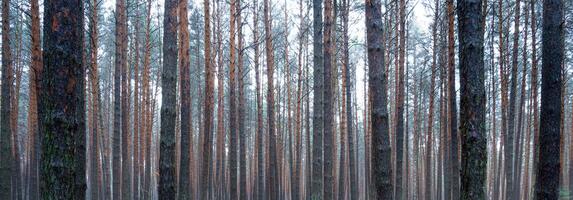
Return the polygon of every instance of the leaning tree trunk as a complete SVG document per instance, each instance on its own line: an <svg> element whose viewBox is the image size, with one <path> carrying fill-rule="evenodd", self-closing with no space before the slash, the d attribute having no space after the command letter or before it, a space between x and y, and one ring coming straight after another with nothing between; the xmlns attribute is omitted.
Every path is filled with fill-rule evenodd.
<svg viewBox="0 0 573 200"><path fill-rule="evenodd" d="M485 188L486 184L487 140L485 126L486 97L484 84L485 80L483 37L484 29L482 21L482 0L459 0L457 5L458 21L458 27L460 70L460 132L462 140L461 195L461 199L486 199Z"/></svg>
<svg viewBox="0 0 573 200"><path fill-rule="evenodd" d="M561 71L564 55L564 51L563 0L544 0L543 5L542 49L542 78L540 123L539 132L539 159L537 169L535 188L535 199L559 199L560 152L560 123L561 105L560 107L562 80Z"/></svg>
<svg viewBox="0 0 573 200"><path fill-rule="evenodd" d="M41 193L44 199L84 199L86 186L85 179L85 113L84 78L85 70L82 64L83 50L83 3L79 1L61 0L59 1L50 1L45 3L44 38L43 71L40 77L40 83L38 112L39 122L39 133L43 135L42 139L41 174ZM68 15L60 15L65 11Z"/></svg>

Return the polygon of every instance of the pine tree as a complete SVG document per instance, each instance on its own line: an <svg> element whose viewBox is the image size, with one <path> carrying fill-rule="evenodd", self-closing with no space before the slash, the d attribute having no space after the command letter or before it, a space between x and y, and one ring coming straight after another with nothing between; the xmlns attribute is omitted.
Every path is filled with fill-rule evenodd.
<svg viewBox="0 0 573 200"><path fill-rule="evenodd" d="M535 199L558 199L559 195L560 151L560 140L561 134L559 129L560 125L560 114L562 109L560 105L562 81L561 71L564 55L564 32L563 19L564 13L562 0L545 0L543 4L542 51L542 76L540 124L539 131L539 164L536 170Z"/></svg>
<svg viewBox="0 0 573 200"><path fill-rule="evenodd" d="M460 125L460 132L462 140L461 195L461 199L485 199L486 161L486 149L487 143L485 127L485 111L486 99L484 82L485 78L483 38L484 29L482 21L482 0L460 0L457 5L458 23L458 27L460 70Z"/></svg>
<svg viewBox="0 0 573 200"><path fill-rule="evenodd" d="M176 191L176 175L175 171L176 165L175 159L176 155L175 150L175 131L176 111L175 107L176 103L177 59L177 14L178 4L177 0L165 0L165 6L163 22L164 29L163 40L163 67L161 75L162 97L160 139L160 150L158 194L162 199L175 199Z"/></svg>
<svg viewBox="0 0 573 200"><path fill-rule="evenodd" d="M84 172L85 174L85 113L84 78L85 70L82 64L83 50L83 2L62 0L46 2L44 9L45 13L44 30L43 72L40 76L39 104L38 108L39 132L42 136L41 189L42 199L80 199L84 198L86 186ZM65 15L58 14L64 11L69 14Z"/></svg>

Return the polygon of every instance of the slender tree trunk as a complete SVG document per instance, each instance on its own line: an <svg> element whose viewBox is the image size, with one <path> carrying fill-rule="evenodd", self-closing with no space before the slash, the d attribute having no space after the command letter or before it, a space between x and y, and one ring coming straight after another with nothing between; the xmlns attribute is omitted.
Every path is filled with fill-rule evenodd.
<svg viewBox="0 0 573 200"><path fill-rule="evenodd" d="M455 44L454 29L454 9L453 0L446 0L447 7L448 19L448 57L447 61L448 69L448 110L449 136L451 143L448 144L450 148L449 151L449 158L447 159L450 163L448 165L450 169L448 170L451 175L448 179L450 188L445 188L449 193L450 199L457 199L461 197L459 193L460 189L459 181L460 177L459 172L460 171L459 167L458 146L459 144L458 139L457 108L456 104L455 73L455 56L454 48Z"/></svg>
<svg viewBox="0 0 573 200"><path fill-rule="evenodd" d="M302 114L302 73L303 51L303 38L305 37L304 28L304 22L303 7L302 0L298 0L299 4L300 25L298 36L299 43L298 50L297 88L297 94L295 120L294 138L295 142L294 149L295 158L293 162L295 162L294 167L292 170L293 177L291 183L291 199L296 200L303 199L304 195L301 195L300 188L301 188L301 184L302 154L302 128L301 124Z"/></svg>
<svg viewBox="0 0 573 200"><path fill-rule="evenodd" d="M237 74L238 84L237 89L239 94L237 100L239 104L237 112L237 122L239 134L239 146L240 154L239 152L240 160L239 166L240 174L239 182L240 190L240 200L247 200L248 195L247 192L247 156L246 148L247 138L247 134L245 124L246 118L242 116L247 116L246 109L245 84L244 78L249 76L245 75L243 56L243 37L242 30L243 24L241 15L242 9L241 0L236 1L237 12L238 43Z"/></svg>
<svg viewBox="0 0 573 200"><path fill-rule="evenodd" d="M256 199L261 200L265 199L265 183L264 179L265 175L264 170L265 172L264 148L263 139L264 135L263 112L263 101L261 93L260 73L259 66L259 58L260 54L259 47L259 35L258 31L259 13L258 14L259 6L256 0L255 0L254 5L253 23L254 25L253 31L254 43L254 65L255 69L256 89L257 111L257 132L256 145L258 146L257 157L257 195Z"/></svg>
<svg viewBox="0 0 573 200"><path fill-rule="evenodd" d="M90 183L89 185L91 193L91 199L99 199L100 192L98 182L101 181L97 168L99 161L100 163L99 154L99 124L99 90L98 57L97 48L98 50L98 15L97 0L91 2L92 10L91 8L90 25L90 67L91 95L91 101L92 105L91 110L91 128L89 131L91 134L89 138L90 142L90 161L91 163L89 177Z"/></svg>
<svg viewBox="0 0 573 200"><path fill-rule="evenodd" d="M279 197L278 185L279 185L278 177L279 171L278 172L279 166L277 166L277 155L276 151L277 145L277 141L275 131L275 106L273 77L274 69L274 60L271 27L272 26L270 18L270 9L269 0L264 0L264 10L265 36L265 44L267 64L267 111L268 115L269 153L269 171L266 183L269 186L267 199L278 199Z"/></svg>
<svg viewBox="0 0 573 200"><path fill-rule="evenodd" d="M388 128L387 95L385 88L387 75L384 68L385 64L383 42L382 38L383 26L381 18L381 4L379 0L366 0L366 19L368 58L369 74L368 72L369 81L368 83L369 87L368 92L371 97L372 107L372 111L369 117L372 121L372 154L371 158L373 167L372 174L375 189L376 199L392 199L392 187L391 176L392 172L390 156L391 156L390 147L390 140Z"/></svg>
<svg viewBox="0 0 573 200"><path fill-rule="evenodd" d="M190 161L192 152L191 147L192 142L191 113L191 81L190 77L189 42L189 35L187 13L187 7L188 3L187 0L180 0L178 5L179 17L179 27L180 49L179 48L180 55L179 63L181 78L180 77L181 119L181 153L180 162L179 185L178 195L179 199L184 200L191 199L193 195L191 191Z"/></svg>
<svg viewBox="0 0 573 200"><path fill-rule="evenodd" d="M211 52L210 39L211 35L210 24L210 9L209 0L204 0L204 20L205 24L204 31L205 31L204 38L205 45L204 49L205 61L205 88L204 109L203 113L204 117L203 127L202 142L202 165L201 169L202 171L201 180L202 186L200 192L200 199L209 199L209 193L208 193L211 181L210 173L211 167L211 160L212 142L211 140L213 116L213 80L214 68L211 62Z"/></svg>
<svg viewBox="0 0 573 200"><path fill-rule="evenodd" d="M543 4L542 57L542 79L541 102L541 113L540 134L544 137L539 137L539 165L536 170L535 199L556 199L559 197L560 151L559 145L557 145L560 141L560 114L562 109L560 105L562 81L561 68L563 61L564 51L563 0L545 0Z"/></svg>
<svg viewBox="0 0 573 200"><path fill-rule="evenodd" d="M435 5L434 20L432 28L433 48L432 55L431 78L430 87L429 106L428 117L426 146L425 169L425 199L432 199L432 187L433 183L432 178L432 152L433 146L432 144L434 140L432 137L433 132L434 116L434 107L435 91L434 93L437 66L436 68L437 60L437 49L438 45L437 36L437 26L439 15L439 1L435 0Z"/></svg>
<svg viewBox="0 0 573 200"><path fill-rule="evenodd" d="M334 119L334 94L333 81L334 83L333 71L334 47L333 36L334 38L333 0L325 0L324 7L325 18L323 43L324 45L324 61L323 65L324 83L325 84L323 96L324 122L324 144L323 142L324 160L323 172L324 182L323 195L324 199L334 199L335 158Z"/></svg>
<svg viewBox="0 0 573 200"><path fill-rule="evenodd" d="M42 56L40 32L39 4L37 0L32 0L30 3L30 10L32 18L31 21L31 30L32 54L29 75L29 96L28 129L30 150L29 161L30 170L29 179L29 199L38 199L40 196L39 192L40 154L40 142L41 137L38 130L38 101L39 83L43 68L42 63Z"/></svg>
<svg viewBox="0 0 573 200"><path fill-rule="evenodd" d="M235 38L236 34L236 19L237 15L236 6L236 0L230 0L230 38L229 42L230 48L229 81L229 106L230 112L229 117L230 145L230 162L230 197L232 200L239 199L239 195L237 178L237 156L238 152L237 123L237 110L236 103L237 99L236 92L237 91L236 84L236 42Z"/></svg>
<svg viewBox="0 0 573 200"><path fill-rule="evenodd" d="M518 58L517 60L518 52L519 38L520 10L520 0L516 0L515 5L514 29L513 40L512 61L511 76L510 85L509 104L507 136L505 139L505 157L506 165L505 163L506 188L505 199L515 199L516 189L515 182L516 168L515 164L516 150L517 145L515 143L518 141L515 136L516 129L515 125L516 113L515 109L517 93L517 78Z"/></svg>
<svg viewBox="0 0 573 200"><path fill-rule="evenodd" d="M116 29L115 36L115 56L114 87L114 118L113 149L113 197L120 199L123 197L122 188L123 190L122 181L122 151L121 126L122 121L121 121L123 113L121 113L122 104L120 100L121 96L121 72L126 63L127 39L127 22L125 2L121 0L116 1L115 22Z"/></svg>
<svg viewBox="0 0 573 200"><path fill-rule="evenodd" d="M45 14L44 35L43 71L40 77L39 103L38 107L39 131L43 136L42 141L41 193L44 199L84 199L86 186L85 179L85 111L84 76L85 70L82 65L83 43L83 3L79 1L72 1L63 0L46 2L44 9ZM65 15L58 14L65 11L69 14Z"/></svg>
<svg viewBox="0 0 573 200"><path fill-rule="evenodd" d="M519 109L518 124L516 132L516 159L514 159L514 166L516 166L515 182L513 190L514 194L514 198L519 199L521 198L521 191L520 191L522 183L522 173L523 169L522 164L524 159L527 159L527 157L523 155L525 145L522 138L524 128L529 129L529 126L525 127L522 125L524 124L526 93L527 63L527 44L528 34L529 14L529 10L526 4L524 14L525 14L524 18L525 22L524 31L524 35L522 55L523 62L521 82L521 94L520 98ZM525 164L525 169L527 166Z"/></svg>
<svg viewBox="0 0 573 200"><path fill-rule="evenodd" d="M398 53L398 60L396 72L397 72L396 83L396 88L395 115L394 119L395 123L395 127L396 149L396 171L395 194L395 198L399 200L403 199L403 176L404 174L402 168L404 161L404 116L404 82L405 44L406 34L405 30L406 28L405 23L406 17L405 10L406 6L405 0L400 0L399 3L398 13L399 17L398 21L399 27L399 31L398 35L399 40Z"/></svg>

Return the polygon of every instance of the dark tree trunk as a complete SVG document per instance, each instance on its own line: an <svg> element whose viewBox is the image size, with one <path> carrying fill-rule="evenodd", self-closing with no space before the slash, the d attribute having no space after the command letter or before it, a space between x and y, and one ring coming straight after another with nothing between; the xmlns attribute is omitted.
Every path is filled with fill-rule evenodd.
<svg viewBox="0 0 573 200"><path fill-rule="evenodd" d="M535 199L558 199L559 195L560 155L560 140L561 134L559 129L560 123L561 105L560 107L562 81L561 68L563 63L564 49L563 0L544 0L543 5L542 48L542 78L540 123L539 132L539 159L537 168L535 188Z"/></svg>
<svg viewBox="0 0 573 200"><path fill-rule="evenodd" d="M11 90L13 78L12 59L10 45L10 0L2 0L2 77L0 111L0 139L1 143L0 148L0 158L4 161L0 163L0 195L8 199L12 199L12 174L15 168L13 153L11 151L13 144L11 139L12 133L10 124L11 108Z"/></svg>
<svg viewBox="0 0 573 200"><path fill-rule="evenodd" d="M163 64L161 80L162 94L160 138L160 149L158 194L161 199L175 199L176 191L176 172L175 133L176 111L175 107L176 103L177 59L177 16L178 0L165 0L165 6L163 24L164 28L163 41Z"/></svg>
<svg viewBox="0 0 573 200"><path fill-rule="evenodd" d="M368 66L369 70L368 77L368 94L371 96L372 110L370 115L372 127L372 147L372 156L366 159L372 159L372 174L376 199L387 200L392 199L392 193L393 189L392 182L391 151L388 122L386 80L386 76L383 41L382 35L383 29L380 0L366 0L366 18L367 40Z"/></svg>
<svg viewBox="0 0 573 200"><path fill-rule="evenodd" d="M313 100L313 124L312 165L312 173L311 177L312 181L311 186L311 199L322 199L323 191L323 116L323 71L323 43L322 6L322 0L312 0L313 14L313 67Z"/></svg>
<svg viewBox="0 0 573 200"><path fill-rule="evenodd" d="M257 118L256 142L257 150L257 181L256 186L257 190L256 192L257 196L256 199L261 200L265 199L265 186L264 181L265 161L263 141L264 128L263 123L263 101L261 93L260 73L259 66L259 58L260 54L259 47L259 38L258 27L259 15L258 11L259 9L259 5L256 0L255 0L254 5L254 12L253 16L254 24L253 32L254 40L254 63L256 84Z"/></svg>
<svg viewBox="0 0 573 200"><path fill-rule="evenodd" d="M461 199L486 199L485 186L486 181L487 145L485 115L486 96L485 91L485 78L483 38L484 29L482 21L482 0L459 0L457 5L458 21L458 26L460 70L460 125L460 130L462 141Z"/></svg>
<svg viewBox="0 0 573 200"><path fill-rule="evenodd" d="M84 27L83 14L83 3L79 1L60 0L45 2L44 38L43 71L40 79L39 102L39 132L42 136L41 193L44 199L84 199L86 186L85 179L85 113L84 78L85 70L82 64ZM61 15L64 11L67 15Z"/></svg>

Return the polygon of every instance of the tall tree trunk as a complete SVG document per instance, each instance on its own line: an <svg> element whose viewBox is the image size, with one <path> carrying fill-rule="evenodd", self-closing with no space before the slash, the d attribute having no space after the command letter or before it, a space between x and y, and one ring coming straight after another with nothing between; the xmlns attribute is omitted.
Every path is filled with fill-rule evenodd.
<svg viewBox="0 0 573 200"><path fill-rule="evenodd" d="M542 78L541 101L541 113L540 134L544 137L539 137L539 165L536 170L535 199L557 199L559 196L560 154L560 147L559 145L561 134L559 129L561 108L560 104L562 83L561 68L563 61L564 51L563 0L545 0L543 4L542 55Z"/></svg>
<svg viewBox="0 0 573 200"><path fill-rule="evenodd" d="M85 179L85 114L84 109L85 105L84 86L85 70L82 64L83 50L83 2L63 0L46 2L44 9L45 13L44 28L44 38L43 71L40 77L39 103L38 107L39 131L43 136L42 141L41 193L44 199L84 199L86 186ZM60 15L65 11L68 15Z"/></svg>
<svg viewBox="0 0 573 200"><path fill-rule="evenodd" d="M391 178L392 172L391 163L390 140L388 126L387 95L386 86L386 75L383 42L382 38L383 26L381 18L381 5L380 0L366 0L366 17L367 39L368 64L369 68L368 78L368 94L371 95L372 110L369 117L372 121L372 138L367 138L372 140L372 156L366 159L371 159L373 168L372 173L376 199L392 199L392 192L393 188Z"/></svg>
<svg viewBox="0 0 573 200"><path fill-rule="evenodd" d="M324 7L325 18L324 29L324 36L323 41L324 45L324 61L323 65L324 83L325 84L323 96L324 126L324 136L323 141L324 161L323 176L324 178L323 199L334 199L335 171L335 154L334 121L334 88L333 84L334 80L334 72L333 60L335 59L334 50L335 45L333 41L334 35L334 31L333 4L333 0L325 0Z"/></svg>
<svg viewBox="0 0 573 200"><path fill-rule="evenodd" d="M323 199L322 192L323 194L323 120L324 116L323 111L323 67L323 43L322 0L312 0L313 14L313 72L313 100L313 132L312 169L312 173L311 177L312 181L311 192L311 199Z"/></svg>
<svg viewBox="0 0 573 200"><path fill-rule="evenodd" d="M436 83L435 84L437 65L437 49L438 45L437 36L437 26L439 15L439 0L435 0L435 4L434 21L432 27L432 32L433 48L432 55L431 78L430 87L429 106L428 117L426 145L425 170L425 199L432 199L432 188L433 184L432 177L432 152L433 146L432 144L434 140L432 137L433 132L434 116L434 102L435 94L434 90Z"/></svg>
<svg viewBox="0 0 573 200"><path fill-rule="evenodd" d="M91 95L91 126L89 132L92 134L89 136L90 158L90 162L91 162L89 175L90 185L89 183L91 199L99 199L100 192L98 182L102 180L100 178L101 174L98 174L97 166L100 161L99 156L99 123L99 90L98 57L97 48L98 50L98 13L97 0L93 0L91 4L92 4L89 29L90 29L90 65L90 69Z"/></svg>
<svg viewBox="0 0 573 200"><path fill-rule="evenodd" d="M175 107L176 103L177 59L177 14L178 4L177 0L165 0L165 6L163 24L164 28L163 41L163 67L161 77L162 95L160 139L160 150L158 194L161 198L170 199L175 199L176 191L176 172L175 133L176 111Z"/></svg>
<svg viewBox="0 0 573 200"><path fill-rule="evenodd" d="M127 21L125 1L121 0L117 0L115 7L115 24L116 28L115 37L115 48L114 91L114 96L113 100L114 108L114 121L113 126L114 128L113 137L113 197L120 199L123 197L122 188L123 190L122 181L122 150L121 127L121 118L123 114L121 111L123 101L120 101L121 95L121 72L126 63L127 39Z"/></svg>
<svg viewBox="0 0 573 200"><path fill-rule="evenodd" d="M215 186L215 195L219 197L223 195L224 187L224 172L225 170L224 161L226 153L222 149L226 148L225 147L226 136L224 110L225 106L224 99L224 88L225 66L223 63L223 57L224 55L222 47L221 14L221 8L220 1L216 1L216 12L216 23L216 27L212 28L217 31L215 35L217 48L213 55L216 55L217 59L217 69L218 67L217 76L217 105L217 120L216 153L216 161L215 172L216 176L214 178Z"/></svg>
<svg viewBox="0 0 573 200"><path fill-rule="evenodd" d="M204 109L203 114L204 116L202 140L202 154L201 180L202 186L200 192L200 199L209 199L209 191L211 180L210 174L211 166L211 162L212 140L211 140L213 116L213 79L214 69L211 62L211 52L210 39L211 35L210 24L210 9L209 0L204 0L204 20L205 24L204 31L205 31L204 38L205 45L204 49L205 63L205 88Z"/></svg>
<svg viewBox="0 0 573 200"><path fill-rule="evenodd" d="M181 76L180 80L181 116L181 153L180 162L179 185L178 196L180 200L192 199L191 187L192 183L190 173L190 162L192 150L191 149L192 132L191 123L192 125L191 116L191 82L190 75L189 44L189 35L187 13L187 0L180 0L178 5L179 17L179 34L180 38L179 61L180 72Z"/></svg>
<svg viewBox="0 0 573 200"><path fill-rule="evenodd" d="M121 20L125 22L121 27L117 27L117 32L124 32L120 34L126 35L124 39L120 44L122 53L123 54L121 68L121 165L122 171L121 176L122 180L121 187L121 194L123 200L131 199L131 173L130 169L131 159L130 150L131 146L130 139L131 136L130 131L130 105L129 101L131 80L129 71L130 67L128 61L130 56L127 55L128 35L127 9L124 5L124 10L115 12L125 12L116 20Z"/></svg>
<svg viewBox="0 0 573 200"><path fill-rule="evenodd" d="M140 16L140 10L139 5L135 5L135 21L133 22L135 31L134 36L134 49L135 53L134 66L134 73L133 71L134 80L133 109L133 141L132 139L133 147L133 169L132 176L134 183L132 187L133 195L133 199L140 199L140 172L141 168L140 161L140 141L141 133L139 124L141 123L140 116L140 81L139 69L140 55L140 51L139 38L140 34L139 30L140 22L139 24Z"/></svg>
<svg viewBox="0 0 573 200"><path fill-rule="evenodd" d="M11 189L16 186L12 185L12 174L16 166L11 148L15 143L11 142L12 132L10 123L11 109L11 90L13 79L13 72L11 51L10 44L10 0L3 0L2 3L2 77L0 109L0 139L1 143L0 158L6 161L0 162L0 195L8 199L13 199Z"/></svg>
<svg viewBox="0 0 573 200"><path fill-rule="evenodd" d="M260 73L259 66L259 58L260 54L259 47L259 35L258 31L259 13L258 14L259 6L256 0L255 0L253 8L254 8L253 21L254 26L253 31L254 43L254 63L255 71L256 87L257 115L256 144L258 148L257 151L257 192L256 190L257 195L256 199L261 200L265 199L265 183L264 179L265 175L264 172L265 168L264 151L263 137L264 132L263 119L263 101L261 93Z"/></svg>
<svg viewBox="0 0 573 200"><path fill-rule="evenodd" d="M397 73L396 82L395 107L394 120L395 124L394 131L395 129L396 147L396 156L395 189L395 198L398 200L402 200L403 194L403 176L404 174L402 168L404 160L404 112L404 81L405 45L406 34L405 30L406 18L405 10L406 6L405 0L400 0L398 11L399 18L397 23L399 24L399 33L397 33L399 39L397 67L396 72Z"/></svg>
<svg viewBox="0 0 573 200"><path fill-rule="evenodd" d="M485 113L486 97L484 84L485 80L483 37L484 29L482 21L482 0L459 0L457 6L459 38L460 78L460 125L460 131L462 139L461 195L461 199L485 199L486 162L487 140L485 126Z"/></svg>
<svg viewBox="0 0 573 200"><path fill-rule="evenodd" d="M302 75L303 53L303 38L305 38L304 27L304 23L303 6L302 0L299 0L299 10L300 20L298 38L299 42L298 49L297 89L297 94L295 120L294 138L295 142L294 148L295 160L291 162L295 162L294 167L292 170L293 177L291 183L291 197L293 200L297 200L301 199L305 196L301 194L300 190L301 186L301 182L302 156L302 128L301 124L302 114Z"/></svg>
<svg viewBox="0 0 573 200"><path fill-rule="evenodd" d="M150 139L152 131L150 127L151 120L150 113L150 101L150 79L151 45L150 35L151 29L151 0L147 0L146 20L145 29L145 46L144 50L143 71L143 75L142 79L143 83L143 97L142 128L142 138L143 143L142 147L144 156L143 159L145 168L143 174L143 190L142 199L149 199L150 195L150 163L150 151L151 141Z"/></svg>
<svg viewBox="0 0 573 200"><path fill-rule="evenodd" d="M237 32L238 38L237 78L238 84L237 89L239 94L238 99L237 122L239 134L239 151L240 149L239 157L240 161L239 165L240 173L239 183L240 189L240 200L247 200L247 163L246 153L247 133L245 127L245 122L246 118L242 116L247 116L246 109L245 84L244 78L246 77L245 72L243 65L243 40L242 27L243 27L241 14L242 10L241 0L236 1L237 12Z"/></svg>
<svg viewBox="0 0 573 200"><path fill-rule="evenodd" d="M448 115L449 137L451 142L449 144L449 158L447 159L450 163L448 165L450 169L448 170L451 174L448 181L450 188L445 188L449 193L450 199L457 199L461 197L459 193L460 189L459 181L460 177L459 172L460 171L459 167L458 146L459 144L458 139L457 108L456 104L455 73L455 56L454 48L455 44L454 29L454 9L453 0L446 0L447 7L448 19L448 57L447 61L448 69Z"/></svg>
<svg viewBox="0 0 573 200"><path fill-rule="evenodd" d="M519 140L515 139L515 125L516 113L515 109L517 93L517 78L518 58L517 60L518 52L519 38L520 10L520 0L516 0L515 5L514 29L513 40L512 61L511 78L510 85L509 104L507 136L505 139L505 154L504 156L506 161L505 168L506 184L506 188L505 199L515 199L516 189L515 179L516 173L515 173L517 165L515 166L516 149L517 145L514 144Z"/></svg>
<svg viewBox="0 0 573 200"><path fill-rule="evenodd" d="M527 52L528 26L529 22L529 10L526 4L525 6L524 17L525 22L524 31L524 35L522 55L523 62L521 82L521 92L520 101L518 109L519 114L518 119L518 125L516 131L516 159L514 159L514 165L516 170L514 186L513 190L514 194L514 198L519 199L521 198L521 193L520 191L522 183L522 173L523 169L522 164L524 159L527 159L527 156L523 156L523 152L526 150L525 145L522 138L524 128L529 129L529 125L525 127L523 125L525 122L524 116L525 116L526 87L527 69L527 59L528 61ZM527 166L525 164L525 169Z"/></svg>
<svg viewBox="0 0 573 200"><path fill-rule="evenodd" d="M237 157L238 151L237 124L236 89L236 43L235 39L236 29L236 8L236 0L230 0L230 32L229 30L230 38L229 43L230 47L229 80L229 108L230 112L229 116L230 146L229 154L230 158L229 160L230 180L230 197L232 200L239 199L239 195L237 177Z"/></svg>
<svg viewBox="0 0 573 200"><path fill-rule="evenodd" d="M277 145L277 141L275 131L275 106L273 77L274 69L274 58L272 40L272 36L271 29L272 31L272 26L270 18L270 9L269 0L264 0L264 10L265 36L265 48L266 52L267 72L267 111L268 115L269 153L269 169L267 174L268 176L266 183L269 187L267 191L269 195L266 197L269 199L278 199L279 195L278 187L279 183L278 178L277 154L276 151Z"/></svg>
<svg viewBox="0 0 573 200"><path fill-rule="evenodd" d="M38 0L33 0L30 2L31 24L31 30L32 54L29 75L29 97L28 128L30 151L29 165L30 170L29 179L29 199L38 199L40 196L39 192L40 154L40 142L41 137L38 130L38 101L39 83L43 68L42 63L42 55L40 33L39 5Z"/></svg>
<svg viewBox="0 0 573 200"><path fill-rule="evenodd" d="M352 106L352 81L350 72L351 72L350 68L349 39L348 33L349 19L349 8L350 10L349 0L343 0L343 10L343 49L344 76L343 78L345 81L346 102L342 102L346 104L346 120L348 148L348 162L349 173L348 178L351 179L347 182L350 184L350 199L354 200L358 199L357 166L355 154L355 147L358 145L354 143L353 115Z"/></svg>

